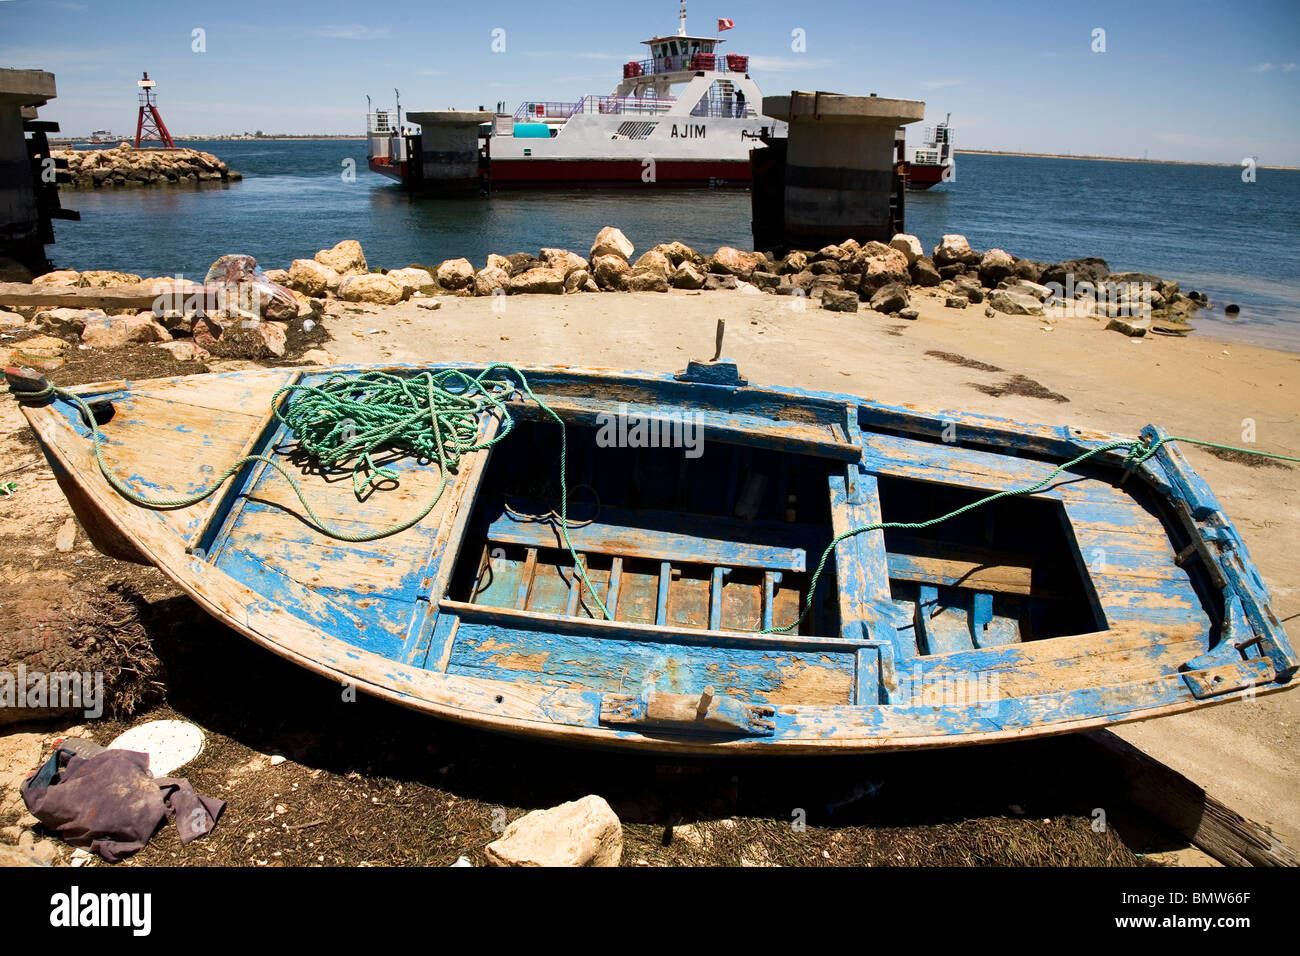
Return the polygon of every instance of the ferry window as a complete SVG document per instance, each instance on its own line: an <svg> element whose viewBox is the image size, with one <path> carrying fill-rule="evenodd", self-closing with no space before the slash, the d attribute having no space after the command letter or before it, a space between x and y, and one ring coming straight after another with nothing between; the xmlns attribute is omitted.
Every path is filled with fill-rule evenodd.
<svg viewBox="0 0 1300 956"><path fill-rule="evenodd" d="M677 55L677 46L676 41L670 41L669 45L670 55Z"/></svg>

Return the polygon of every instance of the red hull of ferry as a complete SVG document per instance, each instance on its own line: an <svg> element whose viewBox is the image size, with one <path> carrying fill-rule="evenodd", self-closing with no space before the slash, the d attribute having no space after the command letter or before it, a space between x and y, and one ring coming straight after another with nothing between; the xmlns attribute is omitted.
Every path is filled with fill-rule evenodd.
<svg viewBox="0 0 1300 956"><path fill-rule="evenodd" d="M947 167L939 165L922 165L907 163L906 180L907 188L914 190L926 190L943 181L944 173Z"/></svg>

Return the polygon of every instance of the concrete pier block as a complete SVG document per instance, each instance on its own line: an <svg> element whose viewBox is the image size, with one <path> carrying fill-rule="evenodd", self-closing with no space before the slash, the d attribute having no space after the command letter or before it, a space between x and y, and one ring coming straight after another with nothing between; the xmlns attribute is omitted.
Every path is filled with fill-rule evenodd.
<svg viewBox="0 0 1300 956"><path fill-rule="evenodd" d="M419 156L411 158L418 168L412 172L419 177L412 185L422 193L439 196L477 195L480 189L479 168L479 129L482 124L493 122L494 114L483 111L447 111L407 112L406 119L421 126Z"/></svg>
<svg viewBox="0 0 1300 956"><path fill-rule="evenodd" d="M784 230L786 242L797 248L815 248L847 239L888 241L891 237L890 200L894 186L895 133L898 127L924 118L924 103L919 101L795 91L787 95L764 97L763 114L787 122L789 129L784 180Z"/></svg>

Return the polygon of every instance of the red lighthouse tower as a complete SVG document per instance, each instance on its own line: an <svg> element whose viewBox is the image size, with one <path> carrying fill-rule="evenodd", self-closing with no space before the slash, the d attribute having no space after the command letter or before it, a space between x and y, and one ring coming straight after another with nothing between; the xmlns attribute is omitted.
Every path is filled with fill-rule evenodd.
<svg viewBox="0 0 1300 956"><path fill-rule="evenodd" d="M175 148L175 143L160 115L154 97L155 82L144 72L142 78L137 84L140 88L139 99L139 109L135 147L140 149L142 140L159 140L164 148Z"/></svg>

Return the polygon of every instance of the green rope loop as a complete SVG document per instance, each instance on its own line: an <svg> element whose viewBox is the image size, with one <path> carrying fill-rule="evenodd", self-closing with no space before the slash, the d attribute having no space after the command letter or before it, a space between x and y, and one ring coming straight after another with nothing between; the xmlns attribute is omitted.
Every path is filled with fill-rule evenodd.
<svg viewBox="0 0 1300 956"><path fill-rule="evenodd" d="M607 621L613 618L593 586L570 538L567 513L567 431L563 419L533 392L523 371L512 365L499 362L474 375L455 369L404 376L379 371L352 376L333 374L320 385L287 385L276 392L271 401L275 417L292 432L302 448L324 469L342 467L352 461L352 487L358 501L382 482L397 480L398 472L375 463L374 454L383 449L401 449L438 465L441 477L437 491L419 512L389 528L358 534L333 526L315 513L294 476L278 460L262 455L244 455L206 487L188 496L151 498L130 487L110 470L102 455L103 436L92 410L79 395L51 386L45 397L54 394L78 406L88 424L96 462L102 475L119 494L138 505L156 509L185 508L207 499L246 465L261 462L281 474L290 485L316 529L331 538L356 543L372 541L396 534L419 523L436 507L465 454L493 446L509 434L515 422L504 402L517 393L526 395L557 422L561 428L559 528L577 574ZM502 425L493 439L477 441L482 413L500 414ZM289 393L297 393L280 408L280 397ZM14 393L30 399L35 392Z"/></svg>

